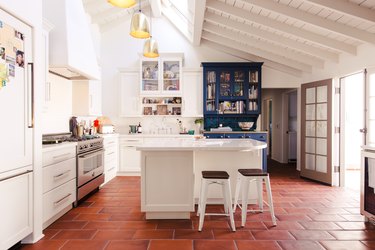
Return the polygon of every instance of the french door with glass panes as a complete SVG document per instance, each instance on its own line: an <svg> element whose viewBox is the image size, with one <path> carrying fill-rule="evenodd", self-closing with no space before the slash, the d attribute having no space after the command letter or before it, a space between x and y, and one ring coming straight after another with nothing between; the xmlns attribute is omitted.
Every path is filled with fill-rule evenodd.
<svg viewBox="0 0 375 250"><path fill-rule="evenodd" d="M332 134L332 79L328 79L321 81L303 84L301 86L301 169L301 177L307 178L332 185L332 142L331 136Z"/></svg>
<svg viewBox="0 0 375 250"><path fill-rule="evenodd" d="M366 118L366 127L363 132L366 132L366 140L365 142L367 146L373 146L374 148L375 142L375 68L369 68L371 69L367 69L366 80L367 85L366 88L366 107L367 111Z"/></svg>

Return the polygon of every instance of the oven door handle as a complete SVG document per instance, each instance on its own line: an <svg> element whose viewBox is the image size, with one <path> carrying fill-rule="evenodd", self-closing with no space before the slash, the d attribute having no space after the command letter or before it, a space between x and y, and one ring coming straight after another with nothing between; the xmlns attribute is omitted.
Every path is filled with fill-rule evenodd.
<svg viewBox="0 0 375 250"><path fill-rule="evenodd" d="M84 154L82 155L77 156L80 158L85 158L90 157L94 154L103 153L104 151L104 149L98 149L100 150L91 151Z"/></svg>

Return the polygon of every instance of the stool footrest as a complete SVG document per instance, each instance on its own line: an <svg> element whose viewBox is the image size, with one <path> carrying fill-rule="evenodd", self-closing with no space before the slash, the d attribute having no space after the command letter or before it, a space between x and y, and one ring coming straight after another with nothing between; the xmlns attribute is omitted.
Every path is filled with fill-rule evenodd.
<svg viewBox="0 0 375 250"><path fill-rule="evenodd" d="M229 214L225 213L205 213L205 215L218 216L229 216Z"/></svg>

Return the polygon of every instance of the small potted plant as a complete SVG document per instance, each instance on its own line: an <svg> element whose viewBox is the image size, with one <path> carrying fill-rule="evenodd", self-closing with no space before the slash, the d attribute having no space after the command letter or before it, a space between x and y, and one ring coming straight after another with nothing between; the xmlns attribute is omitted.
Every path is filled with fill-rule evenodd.
<svg viewBox="0 0 375 250"><path fill-rule="evenodd" d="M203 118L197 118L197 120L196 118L194 122L196 125L196 133L199 134L203 133L203 128L204 130L203 123L204 122Z"/></svg>

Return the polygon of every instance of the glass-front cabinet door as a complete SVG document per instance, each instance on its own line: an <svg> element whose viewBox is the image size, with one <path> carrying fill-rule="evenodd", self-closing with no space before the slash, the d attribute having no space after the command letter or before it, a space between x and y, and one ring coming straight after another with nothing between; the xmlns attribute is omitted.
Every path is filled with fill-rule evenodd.
<svg viewBox="0 0 375 250"><path fill-rule="evenodd" d="M216 113L216 87L217 82L216 77L216 71L211 70L213 71L207 71L205 74L205 79L204 81L205 85L204 89L205 89L204 97L205 101L204 112L209 113Z"/></svg>
<svg viewBox="0 0 375 250"><path fill-rule="evenodd" d="M173 93L180 92L181 90L180 78L181 72L181 68L180 61L178 60L164 60L163 63L162 80L163 78L162 85L162 91L165 93Z"/></svg>
<svg viewBox="0 0 375 250"><path fill-rule="evenodd" d="M182 72L181 70L182 60L177 58L159 58L155 59L143 58L141 60L141 95L168 96L175 96L181 94L181 78Z"/></svg>
<svg viewBox="0 0 375 250"><path fill-rule="evenodd" d="M247 108L247 113L259 113L260 109L259 104L259 97L258 99L260 89L259 88L259 78L260 80L259 71L257 70L249 70L248 73L248 84L247 89L248 93Z"/></svg>
<svg viewBox="0 0 375 250"><path fill-rule="evenodd" d="M141 93L146 94L154 94L159 92L160 91L159 78L159 61L157 60L142 60L141 65Z"/></svg>

